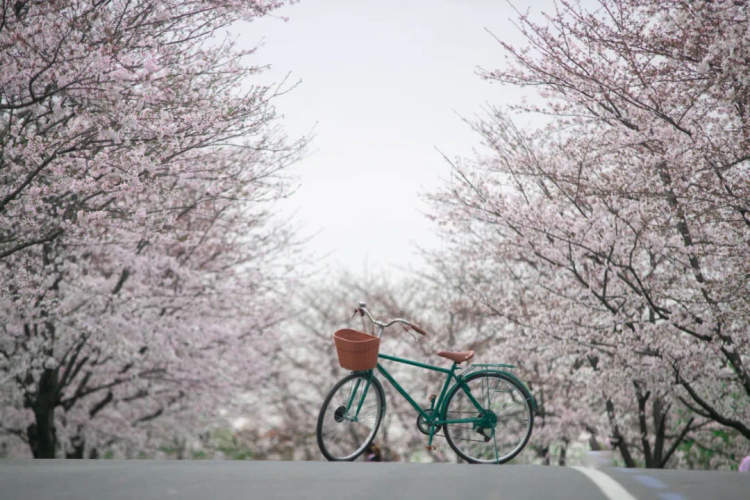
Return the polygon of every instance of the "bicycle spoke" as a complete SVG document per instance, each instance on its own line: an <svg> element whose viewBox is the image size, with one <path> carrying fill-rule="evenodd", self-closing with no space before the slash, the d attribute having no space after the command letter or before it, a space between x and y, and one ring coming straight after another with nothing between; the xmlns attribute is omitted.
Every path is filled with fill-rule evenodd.
<svg viewBox="0 0 750 500"><path fill-rule="evenodd" d="M495 459L498 460L499 460L498 451L498 447L495 429L493 427L492 432L492 436L494 444L495 450Z"/></svg>

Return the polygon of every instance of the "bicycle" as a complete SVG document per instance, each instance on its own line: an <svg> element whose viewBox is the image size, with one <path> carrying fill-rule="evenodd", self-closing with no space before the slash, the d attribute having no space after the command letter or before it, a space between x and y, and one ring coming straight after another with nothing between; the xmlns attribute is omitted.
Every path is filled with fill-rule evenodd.
<svg viewBox="0 0 750 500"><path fill-rule="evenodd" d="M374 439L385 413L385 398L382 384L375 375L376 369L417 412L417 428L428 437L427 449L431 451L434 437L442 430L449 445L459 457L470 463L502 464L514 458L527 444L533 428L533 418L537 408L536 401L523 383L507 370L514 366L507 364L472 364L464 371L460 365L473 359L474 351L451 352L441 351L436 354L453 362L450 369L379 353L379 344L383 331L394 324L399 324L424 336L425 331L406 320L397 318L384 322L375 320L367 309L365 303L360 303L353 314L368 318L377 328L376 335L345 329L334 333L340 364L353 372L336 383L323 402L317 421L316 434L319 448L326 459L332 461L352 461L359 457ZM431 395L429 408L422 408L377 360L386 360L444 373L446 377L439 396Z"/></svg>

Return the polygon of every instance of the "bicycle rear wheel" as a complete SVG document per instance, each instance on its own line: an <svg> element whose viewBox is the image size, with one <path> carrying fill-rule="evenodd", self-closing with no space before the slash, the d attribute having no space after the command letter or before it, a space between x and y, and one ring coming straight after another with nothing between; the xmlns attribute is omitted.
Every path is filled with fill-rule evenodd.
<svg viewBox="0 0 750 500"><path fill-rule="evenodd" d="M320 411L316 428L318 445L325 458L330 461L353 461L363 452L372 441L379 427L384 413L385 403L383 388L371 372L358 372L349 375L338 382L325 399Z"/></svg>
<svg viewBox="0 0 750 500"><path fill-rule="evenodd" d="M472 395L483 408L480 412L459 385L455 386L447 398L445 419L482 418L483 422L452 423L444 426L446 439L453 450L462 458L471 463L484 463L499 464L509 461L519 453L527 444L533 428L533 411L531 395L526 388L511 377L499 372L478 372L467 377L465 381Z"/></svg>

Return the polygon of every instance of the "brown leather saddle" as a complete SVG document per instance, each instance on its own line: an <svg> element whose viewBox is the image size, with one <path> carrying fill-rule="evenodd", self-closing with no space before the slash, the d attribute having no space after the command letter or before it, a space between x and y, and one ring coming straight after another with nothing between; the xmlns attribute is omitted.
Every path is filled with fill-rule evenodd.
<svg viewBox="0 0 750 500"><path fill-rule="evenodd" d="M451 360L459 364L468 361L472 359L475 353L472 349L468 351L453 352L445 351L441 351L437 353L440 356Z"/></svg>

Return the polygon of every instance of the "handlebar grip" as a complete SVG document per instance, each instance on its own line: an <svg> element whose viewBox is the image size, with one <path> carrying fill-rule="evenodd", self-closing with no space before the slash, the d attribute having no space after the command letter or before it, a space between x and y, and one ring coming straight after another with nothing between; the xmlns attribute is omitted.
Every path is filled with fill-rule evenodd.
<svg viewBox="0 0 750 500"><path fill-rule="evenodd" d="M410 327L415 331L420 334L424 336L427 336L427 332L422 329L419 327L413 324L410 324Z"/></svg>

